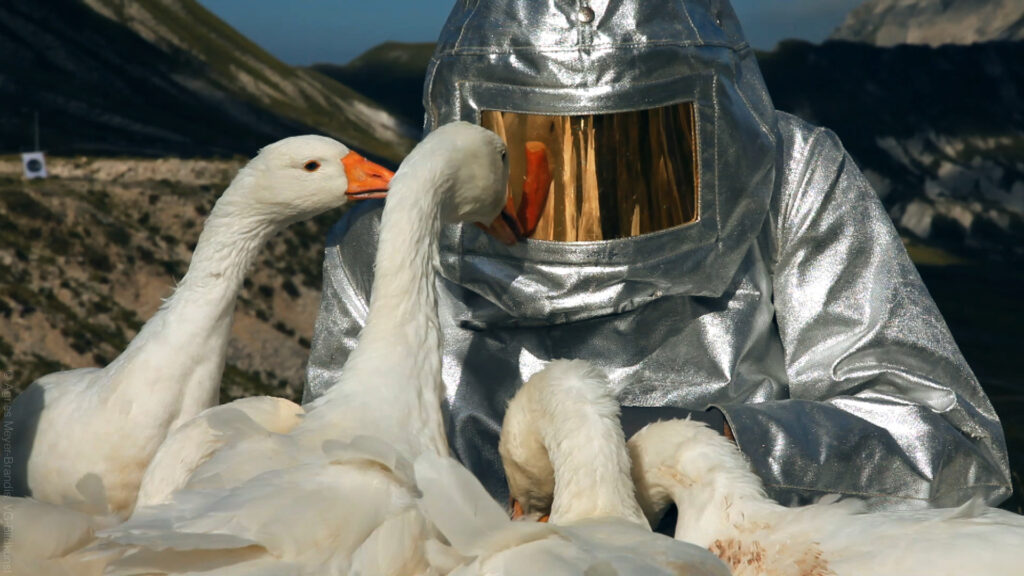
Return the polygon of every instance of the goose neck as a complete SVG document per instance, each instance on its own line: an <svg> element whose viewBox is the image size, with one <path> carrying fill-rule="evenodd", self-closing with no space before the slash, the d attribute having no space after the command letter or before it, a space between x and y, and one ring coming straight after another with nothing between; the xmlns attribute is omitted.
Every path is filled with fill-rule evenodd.
<svg viewBox="0 0 1024 576"><path fill-rule="evenodd" d="M646 525L646 520L638 503L630 475L630 461L619 419L618 403L590 381L568 377L553 386L545 388L537 404L543 416L539 426L542 442L550 458L555 480L551 517L553 522L570 522L588 518L615 517Z"/></svg>
<svg viewBox="0 0 1024 576"><path fill-rule="evenodd" d="M223 286L237 291L265 243L278 230L259 217L238 215L224 208L218 203L211 212L197 242L188 271L179 285L179 292L185 287L195 286L207 291L209 286Z"/></svg>
<svg viewBox="0 0 1024 576"><path fill-rule="evenodd" d="M678 514L675 533L676 537L708 548L717 540L733 534L738 530L752 529L768 525L773 515L781 506L765 498L763 494L755 495L728 485L724 482L713 482L706 486L688 486L677 484L663 487L677 506ZM667 502L661 509L667 508Z"/></svg>
<svg viewBox="0 0 1024 576"><path fill-rule="evenodd" d="M687 439L682 433L675 437L663 438L648 436L643 451L633 450L634 463L634 478L645 514L653 522L658 520L673 502L678 511L676 536L706 546L722 535L736 528L758 522L782 507L766 497L761 480L752 473L742 456L730 441L709 430L701 429L703 433Z"/></svg>
<svg viewBox="0 0 1024 576"><path fill-rule="evenodd" d="M416 182L396 175L392 182L381 220L372 291L366 320L357 345L347 360L340 380L311 408L299 429L303 432L331 438L339 425L329 404L343 409L353 403L353 396L366 405L389 407L364 424L363 433L376 435L391 442L409 456L428 451L447 455L441 407L444 389L441 374L441 333L437 313L435 275L440 230L441 190L427 182ZM412 436L400 431L415 430Z"/></svg>
<svg viewBox="0 0 1024 576"><path fill-rule="evenodd" d="M440 228L441 191L423 185L407 186L407 180L402 179L392 186L382 218L375 267L375 275L366 324L377 326L385 325L392 329L397 324L426 321L432 317L436 319L436 290L434 284L435 269L437 265Z"/></svg>
<svg viewBox="0 0 1024 576"><path fill-rule="evenodd" d="M237 295L245 276L273 229L259 221L235 217L218 202L208 218L197 242L188 270L171 295L143 327L126 349L107 369L124 376L115 380L117 393L148 398L147 406L160 406L163 413L174 414L176 404L186 418L215 400L225 359ZM154 365L161 367L159 377L134 378L135 371ZM174 350L178 357L192 361L167 362L167 350Z"/></svg>

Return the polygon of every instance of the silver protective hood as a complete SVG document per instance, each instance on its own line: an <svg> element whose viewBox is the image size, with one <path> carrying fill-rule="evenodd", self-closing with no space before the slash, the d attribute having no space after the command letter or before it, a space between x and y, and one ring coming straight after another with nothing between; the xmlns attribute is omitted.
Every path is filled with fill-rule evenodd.
<svg viewBox="0 0 1024 576"><path fill-rule="evenodd" d="M460 257L477 251L455 230L445 239L445 274L516 316L516 322L549 321L555 316L567 322L639 305L654 295L681 294L708 296L721 294L764 220L775 177L776 119L751 49L744 40L736 15L727 2L685 2L469 0L457 3L445 25L427 74L424 96L427 130L457 119L479 124L482 110L558 115L603 114L653 108L681 102L695 102L699 148L700 221L633 241L582 243L569 250L540 241L514 248L516 276L530 276L529 267L545 266L536 283L495 283L497 260ZM600 305L575 298L572 294L597 287L575 283L577 262L605 261L611 268L599 287L608 300Z"/></svg>

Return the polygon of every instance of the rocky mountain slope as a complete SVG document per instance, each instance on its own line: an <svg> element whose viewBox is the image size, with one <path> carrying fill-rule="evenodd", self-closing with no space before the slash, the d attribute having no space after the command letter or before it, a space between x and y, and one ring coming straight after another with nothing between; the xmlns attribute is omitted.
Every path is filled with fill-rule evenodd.
<svg viewBox="0 0 1024 576"><path fill-rule="evenodd" d="M206 215L243 160L115 159L52 158L49 167L53 178L23 182L18 158L0 158L0 405L5 403L38 376L61 369L106 364L120 352L184 274ZM270 242L248 278L240 296L230 345L222 399L269 393L298 400L301 395L305 365L320 294L323 244L327 229L341 214L333 211L311 222L294 225Z"/></svg>
<svg viewBox="0 0 1024 576"><path fill-rule="evenodd" d="M111 153L141 155L251 155L258 147L286 135L311 132L328 133L380 158L397 161L410 147L418 132L367 98L313 70L290 67L265 52L192 0L7 0L0 4L0 110L0 152L17 152L31 145L33 112L40 112L43 148L55 153Z"/></svg>
<svg viewBox="0 0 1024 576"><path fill-rule="evenodd" d="M835 131L876 188L898 227L907 234L973 257L1019 260L1024 256L1024 42L931 47L906 45L888 49L848 42L828 42L819 46L801 42L784 42L773 52L758 55L775 106Z"/></svg>
<svg viewBox="0 0 1024 576"><path fill-rule="evenodd" d="M1024 40L1024 3L1019 0L869 0L850 12L844 22L832 35L831 39L863 42L880 46L892 46L900 44L922 44L934 46L945 44L967 44L994 41Z"/></svg>

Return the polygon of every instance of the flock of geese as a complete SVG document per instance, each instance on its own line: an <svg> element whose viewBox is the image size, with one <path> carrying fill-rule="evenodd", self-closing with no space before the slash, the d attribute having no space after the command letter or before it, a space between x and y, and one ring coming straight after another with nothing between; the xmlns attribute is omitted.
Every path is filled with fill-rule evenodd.
<svg viewBox="0 0 1024 576"><path fill-rule="evenodd" d="M852 499L788 509L770 500L735 445L697 422L682 420L653 423L626 442L619 421L619 407L604 373L583 361L555 360L525 383L507 408L499 448L509 482L515 521L450 454L443 424L442 344L436 305L435 271L441 225L469 221L509 234L499 214L506 203L506 147L496 135L467 123L452 123L430 133L393 175L327 137L292 137L264 148L224 191L205 224L186 277L120 356L103 369L72 370L42 377L17 398L4 418L4 431L11 431L15 495L0 498L4 527L3 557L15 574L25 576L195 574L232 576L423 575L647 575L898 576L1024 573L1024 517L971 502L957 509L867 513ZM304 406L274 397L253 397L215 406L237 292L261 245L279 229L344 203L385 194L374 282L366 324L339 380L324 396ZM672 504L679 507L674 539L650 530Z"/></svg>

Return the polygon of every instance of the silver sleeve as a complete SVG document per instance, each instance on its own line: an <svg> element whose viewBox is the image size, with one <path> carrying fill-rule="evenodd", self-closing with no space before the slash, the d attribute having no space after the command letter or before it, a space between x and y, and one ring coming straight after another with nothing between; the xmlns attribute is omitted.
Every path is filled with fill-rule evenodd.
<svg viewBox="0 0 1024 576"><path fill-rule="evenodd" d="M722 406L737 441L774 496L790 503L804 502L827 493L864 497L880 506L957 505L977 495L994 504L1011 494L1006 444L998 417L956 345L874 191L833 134L825 129L788 131L782 121L787 150L778 217L773 227L776 245L773 287L778 328L785 352L790 398L757 404Z"/></svg>

